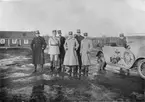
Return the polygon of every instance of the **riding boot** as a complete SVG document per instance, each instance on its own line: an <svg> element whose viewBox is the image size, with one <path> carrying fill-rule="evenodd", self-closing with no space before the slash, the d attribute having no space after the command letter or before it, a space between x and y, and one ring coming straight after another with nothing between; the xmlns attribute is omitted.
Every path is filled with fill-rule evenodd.
<svg viewBox="0 0 145 102"><path fill-rule="evenodd" d="M77 74L77 66L74 66L73 71L74 69L73 73L76 78Z"/></svg>
<svg viewBox="0 0 145 102"><path fill-rule="evenodd" d="M87 66L86 69L86 76L88 76L89 72L89 66Z"/></svg>
<svg viewBox="0 0 145 102"><path fill-rule="evenodd" d="M65 67L66 66L62 65L62 72L65 72Z"/></svg>
<svg viewBox="0 0 145 102"><path fill-rule="evenodd" d="M59 65L59 67L58 71L61 72L62 70L62 65L60 60Z"/></svg>
<svg viewBox="0 0 145 102"><path fill-rule="evenodd" d="M44 68L43 70L43 64L41 64L41 68L42 68L41 72L43 72Z"/></svg>
<svg viewBox="0 0 145 102"><path fill-rule="evenodd" d="M80 65L78 66L79 68L79 73L81 76L82 69Z"/></svg>
<svg viewBox="0 0 145 102"><path fill-rule="evenodd" d="M69 70L69 74L71 77L72 73L72 67L68 67L70 68Z"/></svg>
<svg viewBox="0 0 145 102"><path fill-rule="evenodd" d="M83 74L84 77L86 73L85 74L86 68L86 66L83 66L82 72Z"/></svg>
<svg viewBox="0 0 145 102"><path fill-rule="evenodd" d="M75 66L75 70L77 76L78 74L78 66Z"/></svg>
<svg viewBox="0 0 145 102"><path fill-rule="evenodd" d="M50 65L51 72L53 72L53 68L54 70L53 65L53 61L51 61L51 67Z"/></svg>
<svg viewBox="0 0 145 102"><path fill-rule="evenodd" d="M34 65L35 69L33 73L37 72L37 64Z"/></svg>
<svg viewBox="0 0 145 102"><path fill-rule="evenodd" d="M54 63L54 71L55 69L58 73L58 62L56 60Z"/></svg>

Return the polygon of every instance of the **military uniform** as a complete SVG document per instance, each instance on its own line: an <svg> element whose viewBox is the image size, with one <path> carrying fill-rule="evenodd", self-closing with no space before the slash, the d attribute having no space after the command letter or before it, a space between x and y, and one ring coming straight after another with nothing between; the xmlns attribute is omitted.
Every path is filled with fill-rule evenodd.
<svg viewBox="0 0 145 102"><path fill-rule="evenodd" d="M81 41L81 47L80 51L82 64L83 68L83 74L86 75L87 74L88 76L89 67L91 64L90 56L90 52L91 52L93 47L92 42L91 40L87 38L88 34L89 33L84 33L85 38Z"/></svg>
<svg viewBox="0 0 145 102"><path fill-rule="evenodd" d="M48 54L50 55L51 67L50 66L51 70L52 71L53 71L57 68L58 62L58 56L60 53L59 47L60 43L58 38L56 36L56 30L54 30L52 31L53 37L50 37L48 43L49 49Z"/></svg>
<svg viewBox="0 0 145 102"><path fill-rule="evenodd" d="M127 48L127 42L125 37L122 39L120 39L120 45L124 47L125 48Z"/></svg>
<svg viewBox="0 0 145 102"><path fill-rule="evenodd" d="M35 36L31 43L31 47L32 51L33 62L32 62L34 65L39 64L44 64L45 62L44 55L44 51L46 47L46 43L44 38L40 36L36 37Z"/></svg>
<svg viewBox="0 0 145 102"><path fill-rule="evenodd" d="M125 48L129 47L127 45L127 43L126 38L123 33L121 35L120 33L119 45L124 47Z"/></svg>
<svg viewBox="0 0 145 102"><path fill-rule="evenodd" d="M61 70L61 65L63 64L65 53L64 45L65 41L65 38L63 36L59 36L59 40L60 44L59 48L60 52L59 57L60 63L59 61L60 72Z"/></svg>
<svg viewBox="0 0 145 102"><path fill-rule="evenodd" d="M81 43L81 47L80 51L82 60L82 65L84 66L91 65L90 56L91 55L89 55L93 47L92 42L90 39L86 38L84 38Z"/></svg>
<svg viewBox="0 0 145 102"><path fill-rule="evenodd" d="M80 35L76 35L75 37L79 44L80 45L77 51L78 58L79 62L79 67L80 69L79 70L81 71L82 62L81 59L80 50L81 46L81 42L84 38L84 37ZM78 69L77 68L77 70L78 70Z"/></svg>
<svg viewBox="0 0 145 102"><path fill-rule="evenodd" d="M49 40L49 50L48 54L53 55L59 55L60 54L59 47L59 39L58 41L57 37L50 37Z"/></svg>
<svg viewBox="0 0 145 102"><path fill-rule="evenodd" d="M75 76L76 74L76 66L80 65L79 64L78 59L77 52L76 52L79 46L78 41L73 37L73 33L71 30L69 33L69 36L66 40L64 46L66 53L65 51L65 55L63 65L68 66L69 66L70 69L69 72L71 76L73 70L74 74Z"/></svg>
<svg viewBox="0 0 145 102"><path fill-rule="evenodd" d="M74 66L79 65L78 60L77 54L76 51L78 49L79 45L76 39L72 37L67 39L66 40L64 46L66 50L64 61L64 63L63 64L67 66Z"/></svg>

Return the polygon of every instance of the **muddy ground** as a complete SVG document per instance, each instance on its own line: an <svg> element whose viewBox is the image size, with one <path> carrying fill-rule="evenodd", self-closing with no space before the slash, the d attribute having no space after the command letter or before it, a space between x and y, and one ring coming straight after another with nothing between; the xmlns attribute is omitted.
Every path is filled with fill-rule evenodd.
<svg viewBox="0 0 145 102"><path fill-rule="evenodd" d="M46 61L46 65L44 66L44 70L45 71L41 72L41 68L39 68L37 73L31 73L34 71L34 67L31 63L31 51L26 49L17 49L13 50L1 50L0 53L0 88L1 86L0 95L0 100L4 100L4 102L34 102L33 98L34 99L35 99L39 102L83 102L87 101L100 102L143 102L143 90L144 86L143 81L139 76L128 76L117 74L112 71L109 70L104 72L98 72L97 64L95 58L96 57L92 57L92 66L90 67L89 76L87 77L77 76L79 77L71 77L66 73L51 73L49 69L49 57L46 53L45 57Z"/></svg>

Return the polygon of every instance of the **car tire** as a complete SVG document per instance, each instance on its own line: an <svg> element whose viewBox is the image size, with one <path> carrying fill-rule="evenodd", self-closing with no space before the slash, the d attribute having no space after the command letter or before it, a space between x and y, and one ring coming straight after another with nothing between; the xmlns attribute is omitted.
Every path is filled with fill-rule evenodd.
<svg viewBox="0 0 145 102"><path fill-rule="evenodd" d="M144 60L140 60L138 63L138 65L137 69L140 76L144 79L145 79L145 70L144 72L144 73L142 72L142 67L144 67L143 69L144 71L145 69L145 59L142 59ZM144 64L144 66L142 65Z"/></svg>
<svg viewBox="0 0 145 102"><path fill-rule="evenodd" d="M127 66L131 67L135 61L135 57L133 53L131 51L127 50L126 50L123 55L124 63L125 61L126 65L129 65ZM127 57L126 59L126 54L129 54L130 56L130 60L129 58L130 62L129 63Z"/></svg>

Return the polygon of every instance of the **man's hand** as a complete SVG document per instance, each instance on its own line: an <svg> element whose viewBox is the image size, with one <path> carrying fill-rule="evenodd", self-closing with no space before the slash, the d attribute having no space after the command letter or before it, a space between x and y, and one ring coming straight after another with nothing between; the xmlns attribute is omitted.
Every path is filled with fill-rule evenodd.
<svg viewBox="0 0 145 102"><path fill-rule="evenodd" d="M91 51L87 51L87 54L91 53L89 52Z"/></svg>
<svg viewBox="0 0 145 102"><path fill-rule="evenodd" d="M76 50L75 47L72 49Z"/></svg>
<svg viewBox="0 0 145 102"><path fill-rule="evenodd" d="M46 49L42 48L42 52L43 51Z"/></svg>
<svg viewBox="0 0 145 102"><path fill-rule="evenodd" d="M77 48L75 48L73 49L77 51Z"/></svg>
<svg viewBox="0 0 145 102"><path fill-rule="evenodd" d="M67 50L68 50L68 48L64 49Z"/></svg>

